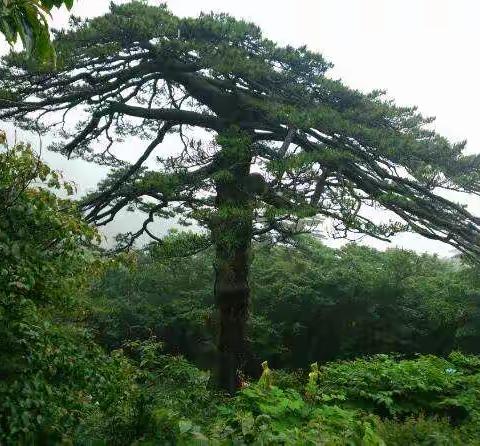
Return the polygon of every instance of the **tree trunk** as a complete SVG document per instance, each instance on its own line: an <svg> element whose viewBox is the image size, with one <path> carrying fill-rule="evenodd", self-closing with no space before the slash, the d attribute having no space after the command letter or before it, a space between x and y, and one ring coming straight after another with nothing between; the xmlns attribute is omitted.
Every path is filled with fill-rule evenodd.
<svg viewBox="0 0 480 446"><path fill-rule="evenodd" d="M215 282L215 294L216 304L219 311L219 338L218 342L219 358L219 385L232 394L240 385L238 372L242 369L245 358L246 338L246 323L248 318L249 294L248 274L249 266L249 243L242 243L242 246L238 246L235 251L226 257L224 252L217 249L215 271L216 275Z"/></svg>
<svg viewBox="0 0 480 446"><path fill-rule="evenodd" d="M216 179L216 212L211 221L212 236L215 246L215 283L214 288L215 300L219 315L219 330L218 349L219 353L218 378L220 387L233 394L239 386L239 372L243 367L246 345L246 327L249 305L249 286L248 279L250 260L249 262L253 223L253 212L251 198L243 187L249 174L251 159L250 149L244 138L231 137L222 143L221 161L226 169Z"/></svg>

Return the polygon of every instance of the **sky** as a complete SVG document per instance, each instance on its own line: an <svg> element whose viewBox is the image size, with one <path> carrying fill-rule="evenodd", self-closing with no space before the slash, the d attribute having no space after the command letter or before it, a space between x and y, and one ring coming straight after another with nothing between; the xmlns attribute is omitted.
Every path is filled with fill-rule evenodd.
<svg viewBox="0 0 480 446"><path fill-rule="evenodd" d="M304 45L320 53L335 66L329 75L358 90L386 89L399 105L417 105L424 115L436 117L435 128L439 133L453 141L468 140L467 153L480 152L479 114L477 109L480 105L480 61L479 57L480 29L478 22L480 3L473 0L235 0L168 0L167 5L178 16L196 16L202 11L226 12L236 17L254 22L262 28L265 36L281 44L297 46ZM63 171L65 176L77 182L81 192L92 189L105 174L104 168L79 161L69 161L56 154L48 153L43 156L52 166ZM449 256L455 252L449 246L412 234L402 234L395 237L390 245ZM92 17L107 12L110 0L76 0L72 13L77 16ZM141 220L128 214L109 228L110 232L135 228ZM60 28L67 23L69 13L65 9L54 11L50 22L53 27ZM467 203L472 211L480 215L480 204L469 198ZM387 245L375 240L365 239L364 242L381 249ZM14 136L12 126L0 123L1 128L7 128L10 139ZM0 55L8 50L6 43L0 40ZM340 243L327 240L328 245ZM31 136L31 143L36 144L36 139ZM159 4L154 0L150 0L149 4Z"/></svg>

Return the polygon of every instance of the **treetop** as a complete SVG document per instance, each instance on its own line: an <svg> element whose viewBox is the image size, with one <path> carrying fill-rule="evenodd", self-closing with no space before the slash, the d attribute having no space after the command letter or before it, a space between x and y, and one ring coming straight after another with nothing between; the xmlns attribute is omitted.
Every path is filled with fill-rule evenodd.
<svg viewBox="0 0 480 446"><path fill-rule="evenodd" d="M13 52L2 60L0 87L0 119L14 119L20 126L42 132L58 131L65 142L52 147L64 154L114 166L116 170L86 204L91 220L101 223L132 203L149 213L150 222L157 213L172 212L205 224L213 207L212 185L233 166L224 163L225 151L219 137L248 138L252 161L265 184L251 193L256 209L256 235L272 232L292 234L305 228L305 217L332 218L336 236L358 231L384 240L398 231L412 230L430 238L445 241L468 255L478 255L479 220L464 207L443 197L448 190L479 194L478 155L464 155L465 142L452 143L431 129L432 118L422 116L415 107L399 107L380 90L365 94L327 76L331 63L305 47L281 47L263 36L259 27L225 14L203 14L196 18L178 18L165 5L151 6L140 0L121 5L112 4L109 14L92 19L71 18L69 29L55 31L56 69L45 70L21 54ZM150 140L137 162L129 166L110 151L111 146L131 135ZM159 171L146 170L144 163L168 135L176 135L183 148L177 156L159 157ZM380 206L401 218L384 224L369 218L364 211L366 206ZM195 127L206 131L201 137Z"/></svg>

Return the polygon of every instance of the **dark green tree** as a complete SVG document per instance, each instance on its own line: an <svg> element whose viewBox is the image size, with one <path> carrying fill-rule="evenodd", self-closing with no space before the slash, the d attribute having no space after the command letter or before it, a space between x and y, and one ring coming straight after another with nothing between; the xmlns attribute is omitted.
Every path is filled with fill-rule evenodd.
<svg viewBox="0 0 480 446"><path fill-rule="evenodd" d="M159 241L149 225L155 218L177 216L182 223L196 222L207 230L199 249L211 242L216 251L214 292L220 315L220 383L231 391L236 385L236 372L242 365L249 300L249 251L253 239L267 236L277 241L287 240L293 235L315 229L322 218L331 222L335 236L360 233L386 240L396 232L408 230L449 243L472 258L479 253L480 219L470 214L465 207L443 198L442 190L479 193L478 156L463 156L464 143L452 144L429 128L432 119L423 117L413 108L398 107L380 91L363 94L325 76L331 64L306 48L281 47L263 37L258 26L223 15L204 14L197 18L177 18L165 6L155 7L138 1L112 7L109 14L88 21L73 20L70 29L56 32L57 68L49 72L39 71L15 52L4 58L0 74L0 119L14 119L18 125L44 133L58 130L66 143L52 147L61 153L115 167L110 176L83 203L88 221L103 225L109 222L124 208L135 208L147 214L142 228L122 238L126 248L144 233ZM141 150L128 140L124 150L142 152L135 163L129 164L111 152L122 139L135 135L149 142ZM371 219L364 209L373 204L401 218L385 224ZM175 136L182 144L178 152L165 154L155 151L165 139L170 143ZM156 153L158 169L148 169L144 163Z"/></svg>

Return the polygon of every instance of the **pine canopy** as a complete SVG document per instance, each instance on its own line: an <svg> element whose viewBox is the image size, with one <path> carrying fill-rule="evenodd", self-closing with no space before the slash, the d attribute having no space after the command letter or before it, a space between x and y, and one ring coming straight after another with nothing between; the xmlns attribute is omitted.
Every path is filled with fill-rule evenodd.
<svg viewBox="0 0 480 446"><path fill-rule="evenodd" d="M282 238L314 228L323 217L332 222L337 236L358 232L385 240L398 231L411 230L430 238L447 242L471 257L479 254L480 221L463 206L444 198L446 190L479 194L478 156L463 155L465 143L453 144L430 129L432 119L423 117L415 108L399 107L380 90L364 94L328 77L331 64L305 47L282 47L263 37L259 27L223 14L204 14L197 18L178 18L164 6L149 6L145 2L135 1L119 6L112 5L109 14L89 20L72 19L68 30L55 31L56 67L52 72L36 65L23 54L13 53L4 58L0 70L0 119L11 119L23 127L44 133L58 131L59 138L53 148L65 154L113 166L113 172L83 204L89 220L103 225L109 221L122 209L133 206L146 212L144 226L124 239L128 246L144 232L156 238L148 226L156 216L179 216L183 222L193 220L208 227L224 213L243 213L254 222L249 236L260 237L270 234ZM136 162L130 165L110 152L117 142L132 135L146 141ZM373 205L394 213L401 218L384 224L369 218L365 208ZM183 148L174 155L163 156L161 146L175 136ZM222 187L235 191L220 207L216 196ZM153 152L157 157L158 169L147 169L144 164Z"/></svg>

